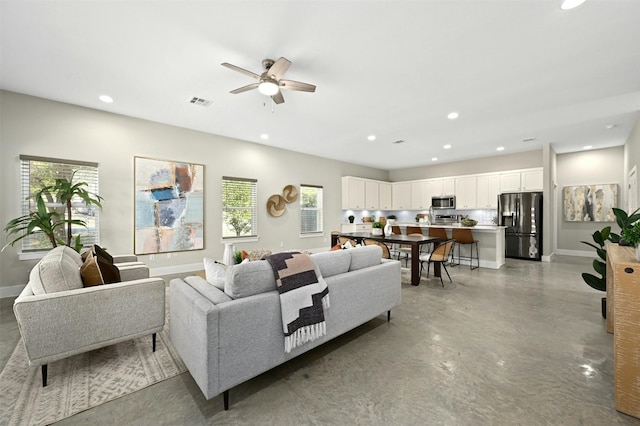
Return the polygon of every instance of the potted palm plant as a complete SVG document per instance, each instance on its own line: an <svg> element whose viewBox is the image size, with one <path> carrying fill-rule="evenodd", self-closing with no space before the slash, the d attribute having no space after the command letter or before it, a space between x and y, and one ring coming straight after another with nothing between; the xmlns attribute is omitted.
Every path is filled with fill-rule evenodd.
<svg viewBox="0 0 640 426"><path fill-rule="evenodd" d="M72 217L73 199L80 199L87 207L93 205L102 208L101 201L102 197L87 190L88 183L84 182L73 182L74 172L70 179L64 178L57 178L54 184L45 186L35 195L37 208L35 211L12 220L5 226L4 230L9 236L16 235L14 239L5 245L2 250L13 245L24 238L37 232L44 232L52 246L65 245L72 247L77 251L81 251L82 245L79 234L75 236L72 233L73 226L87 227L86 222Z"/></svg>

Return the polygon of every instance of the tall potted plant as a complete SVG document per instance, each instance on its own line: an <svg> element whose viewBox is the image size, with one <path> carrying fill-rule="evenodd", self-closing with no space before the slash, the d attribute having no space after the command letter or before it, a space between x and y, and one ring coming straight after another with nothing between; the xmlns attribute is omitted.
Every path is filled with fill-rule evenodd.
<svg viewBox="0 0 640 426"><path fill-rule="evenodd" d="M588 285L597 290L602 291L606 291L606 242L609 241L613 243L621 243L621 240L628 231L626 231L640 221L640 208L629 215L626 211L618 208L612 208L616 219L616 224L620 227L622 236L611 231L611 226L607 226L600 230L596 230L592 235L593 243L585 241L581 242L595 249L598 258L593 260L592 265L597 275L589 273L582 273L582 278ZM606 319L606 298L602 297L602 316Z"/></svg>
<svg viewBox="0 0 640 426"><path fill-rule="evenodd" d="M3 250L28 236L40 231L44 233L53 247L60 244L69 246L78 251L83 247L79 235L73 236L72 231L73 226L87 227L86 221L72 218L73 198L80 198L86 206L94 205L101 208L102 197L87 190L88 183L84 182L73 183L74 172L70 179L60 178L56 179L54 184L43 187L35 196L37 205L36 211L30 213L11 220L4 229L8 236L17 235L14 239L5 245L2 249ZM62 213L60 210L58 206L62 206Z"/></svg>

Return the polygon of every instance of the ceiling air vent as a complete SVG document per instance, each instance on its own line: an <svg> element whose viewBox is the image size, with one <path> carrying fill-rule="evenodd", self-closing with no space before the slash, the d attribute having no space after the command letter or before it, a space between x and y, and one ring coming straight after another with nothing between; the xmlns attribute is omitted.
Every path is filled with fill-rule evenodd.
<svg viewBox="0 0 640 426"><path fill-rule="evenodd" d="M523 139L523 142L532 142L536 141L536 138L534 137L530 138Z"/></svg>
<svg viewBox="0 0 640 426"><path fill-rule="evenodd" d="M405 141L400 139L399 140L393 141L392 144L400 144L405 143Z"/></svg>
<svg viewBox="0 0 640 426"><path fill-rule="evenodd" d="M197 97L193 97L190 101L192 104L201 106L205 107L209 107L212 103L212 101Z"/></svg>

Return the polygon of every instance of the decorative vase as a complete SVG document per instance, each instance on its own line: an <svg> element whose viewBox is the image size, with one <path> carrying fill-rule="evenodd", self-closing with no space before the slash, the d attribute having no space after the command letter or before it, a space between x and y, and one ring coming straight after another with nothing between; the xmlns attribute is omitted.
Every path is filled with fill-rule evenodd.
<svg viewBox="0 0 640 426"><path fill-rule="evenodd" d="M638 262L640 262L640 244L638 244L636 248L636 257Z"/></svg>
<svg viewBox="0 0 640 426"><path fill-rule="evenodd" d="M392 235L392 227L389 220L387 222L384 227L384 235L387 236Z"/></svg>
<svg viewBox="0 0 640 426"><path fill-rule="evenodd" d="M225 243L225 247L223 255L223 263L228 266L231 266L235 264L235 258L234 247L232 243Z"/></svg>

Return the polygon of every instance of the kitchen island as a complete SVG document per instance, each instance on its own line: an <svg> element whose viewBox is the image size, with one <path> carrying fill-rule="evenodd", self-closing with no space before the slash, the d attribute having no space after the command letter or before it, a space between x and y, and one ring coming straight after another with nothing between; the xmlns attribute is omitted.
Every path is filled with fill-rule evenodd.
<svg viewBox="0 0 640 426"><path fill-rule="evenodd" d="M457 228L468 229L472 230L474 239L478 241L479 261L480 267L498 269L505 264L505 227L493 225L477 225L473 227L464 227L457 223L451 224L444 224L428 225L421 223L394 223L401 228L403 233L406 233L406 226L418 226L422 228L423 234L428 235L428 228L444 228L449 238L452 238L452 229ZM465 255L463 246L461 255ZM462 264L468 264L463 258Z"/></svg>

